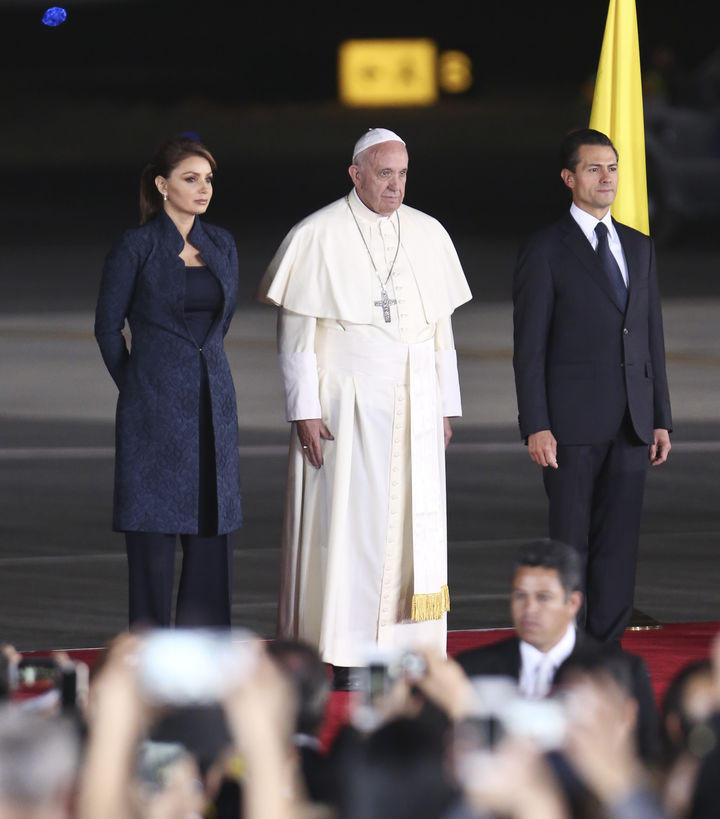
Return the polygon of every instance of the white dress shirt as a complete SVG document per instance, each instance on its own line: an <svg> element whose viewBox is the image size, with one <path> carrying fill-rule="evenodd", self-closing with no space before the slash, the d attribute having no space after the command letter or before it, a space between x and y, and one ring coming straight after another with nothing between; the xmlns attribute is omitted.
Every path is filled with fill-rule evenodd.
<svg viewBox="0 0 720 819"><path fill-rule="evenodd" d="M519 690L523 696L532 699L541 699L549 694L555 673L559 667L573 651L576 640L576 629L574 624L570 624L565 634L548 652L544 653L530 644L521 640L519 645L520 651L520 667Z"/></svg>
<svg viewBox="0 0 720 819"><path fill-rule="evenodd" d="M617 262L626 285L628 287L628 271L623 249L616 229L612 221L610 209L600 221L598 219L580 208L573 202L570 208L570 213L592 246L593 250L597 249L598 240L595 231L597 224L601 221L605 224L608 230L608 245L610 250Z"/></svg>

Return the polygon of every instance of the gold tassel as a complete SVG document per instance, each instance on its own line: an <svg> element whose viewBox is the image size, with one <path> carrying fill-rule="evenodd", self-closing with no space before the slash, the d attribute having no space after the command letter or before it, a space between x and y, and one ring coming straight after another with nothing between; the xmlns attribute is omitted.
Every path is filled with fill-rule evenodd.
<svg viewBox="0 0 720 819"><path fill-rule="evenodd" d="M444 612L450 611L449 589L447 585L442 585L440 592L424 594L414 594L412 600L411 617L412 621L416 621L436 620L441 618Z"/></svg>

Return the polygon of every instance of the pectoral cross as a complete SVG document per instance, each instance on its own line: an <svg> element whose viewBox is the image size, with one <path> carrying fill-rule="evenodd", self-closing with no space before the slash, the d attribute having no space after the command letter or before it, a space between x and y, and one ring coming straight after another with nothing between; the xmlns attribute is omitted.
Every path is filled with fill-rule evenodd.
<svg viewBox="0 0 720 819"><path fill-rule="evenodd" d="M389 299L388 295L384 288L381 285L381 300L374 302L374 305L382 307L383 311L383 316L385 323L391 323L391 319L390 306L398 304L395 299Z"/></svg>

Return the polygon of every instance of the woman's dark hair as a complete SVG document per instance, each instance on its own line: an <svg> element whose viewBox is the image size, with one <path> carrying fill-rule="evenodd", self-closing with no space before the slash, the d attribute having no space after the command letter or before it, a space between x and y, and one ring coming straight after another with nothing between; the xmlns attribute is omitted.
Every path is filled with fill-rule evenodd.
<svg viewBox="0 0 720 819"><path fill-rule="evenodd" d="M180 135L165 141L157 150L153 158L144 168L141 176L139 201L140 209L140 223L144 224L158 214L162 207L163 199L155 184L155 179L158 175L166 178L170 176L174 168L189 156L200 156L208 161L213 172L218 168L214 158L208 149L195 138L184 135Z"/></svg>
<svg viewBox="0 0 720 819"><path fill-rule="evenodd" d="M450 783L445 762L443 736L434 728L417 719L398 718L381 727L366 739L358 742L339 759L340 797L340 816L344 819L440 819L459 796Z"/></svg>

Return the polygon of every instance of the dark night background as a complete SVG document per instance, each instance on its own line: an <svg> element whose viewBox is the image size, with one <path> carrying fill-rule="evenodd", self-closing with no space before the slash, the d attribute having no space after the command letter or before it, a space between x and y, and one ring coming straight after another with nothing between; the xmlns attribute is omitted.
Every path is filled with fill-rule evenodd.
<svg viewBox="0 0 720 819"><path fill-rule="evenodd" d="M470 95L477 97L506 89L575 89L596 68L608 4L599 0L578 4L564 0L531 4L500 2L443 2L389 3L277 2L238 3L209 0L205 2L86 2L65 4L70 16L65 24L53 30L39 24L44 4L32 2L1 3L3 26L3 97L28 102L28 94L86 100L97 97L171 104L194 97L233 104L326 101L335 97L336 48L343 39L367 37L433 37L441 49L458 48L472 57L478 82ZM718 44L718 11L715 2L678 3L670 0L637 0L641 55L646 60L659 45L674 48L684 68L694 69Z"/></svg>
<svg viewBox="0 0 720 819"><path fill-rule="evenodd" d="M3 42L0 52L0 97L4 114L0 163L9 204L0 226L0 239L14 244L40 229L43 241L95 238L106 243L136 219L136 184L140 170L161 138L184 129L198 133L215 154L220 166L211 218L235 231L238 241L258 242L258 253L266 257L291 223L342 193L347 186L346 169L352 144L367 127L381 124L399 131L410 145L411 172L406 201L439 217L463 247L465 236L518 237L553 218L567 203L556 168L556 144L566 130L587 125L592 81L602 41L607 3L554 2L529 6L503 2L333 3L329 2L193 3L82 2L66 4L68 20L56 29L40 24L44 3L0 2ZM460 49L472 58L474 85L464 95L443 95L436 105L425 108L344 109L337 101L337 46L348 37L433 37L441 50ZM649 71L658 48L670 49L676 59L666 87L694 104L696 74L717 47L716 3L692 3L692 17L676 3L641 0L637 3L643 65ZM507 297L506 269L499 278L485 277L482 285L488 297ZM261 271L253 265L245 271L248 297ZM475 250L467 244L471 280ZM67 293L47 293L50 298L66 299Z"/></svg>

